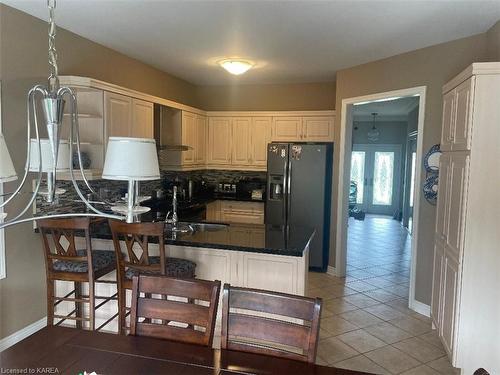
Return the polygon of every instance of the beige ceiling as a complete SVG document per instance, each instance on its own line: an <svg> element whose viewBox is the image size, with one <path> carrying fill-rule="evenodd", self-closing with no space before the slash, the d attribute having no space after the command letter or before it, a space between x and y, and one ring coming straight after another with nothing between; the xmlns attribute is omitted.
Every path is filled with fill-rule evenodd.
<svg viewBox="0 0 500 375"><path fill-rule="evenodd" d="M386 1L227 1L103 0L58 0L56 18L60 25L80 35L199 85L239 83L279 83L333 81L337 70L451 40L484 32L500 18L500 1L416 1L410 0ZM216 58L233 56L245 57L257 61L257 68L240 77L230 76L215 64ZM2 0L2 2L43 19L47 19L46 0Z"/></svg>

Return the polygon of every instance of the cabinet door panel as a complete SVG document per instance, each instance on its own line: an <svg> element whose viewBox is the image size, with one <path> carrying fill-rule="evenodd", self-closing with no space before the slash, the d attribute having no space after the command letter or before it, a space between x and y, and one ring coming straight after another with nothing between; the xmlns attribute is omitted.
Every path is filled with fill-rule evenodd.
<svg viewBox="0 0 500 375"><path fill-rule="evenodd" d="M194 164L195 160L196 138L197 140L196 127L196 115L192 113L188 112L182 112L182 144L190 147L190 149L182 152L182 161L183 165L190 165Z"/></svg>
<svg viewBox="0 0 500 375"><path fill-rule="evenodd" d="M275 117L273 120L273 133L272 137L273 141L300 141L302 138L302 117Z"/></svg>
<svg viewBox="0 0 500 375"><path fill-rule="evenodd" d="M443 276L444 254L444 244L440 239L436 239L434 252L433 273L432 295L431 304L431 310L432 318L434 322L437 327L441 327L442 321L442 298Z"/></svg>
<svg viewBox="0 0 500 375"><path fill-rule="evenodd" d="M196 139L195 146L196 144L195 151L195 164L202 165L206 163L207 134L207 117L198 115L196 118Z"/></svg>
<svg viewBox="0 0 500 375"><path fill-rule="evenodd" d="M448 212L448 229L446 239L446 244L458 259L461 259L461 255L462 251L464 234L464 227L466 208L466 197L468 185L469 165L469 156L467 152L455 152L450 155L449 185L447 190L449 195Z"/></svg>
<svg viewBox="0 0 500 375"><path fill-rule="evenodd" d="M450 153L445 152L441 154L439 165L439 179L437 204L436 223L436 234L441 241L446 241L447 230L449 217L447 213L448 211L448 205L449 199L448 192L450 173Z"/></svg>
<svg viewBox="0 0 500 375"><path fill-rule="evenodd" d="M452 143L452 150L456 151L463 150L470 150L470 145L472 122L472 101L474 89L474 76L457 87L456 90L455 100L456 106L456 116L452 133L453 142Z"/></svg>
<svg viewBox="0 0 500 375"><path fill-rule="evenodd" d="M455 343L455 336L456 316L458 289L457 291L458 283L458 264L453 258L446 255L446 248L445 250L443 284L443 308L441 328L441 333L445 347L453 362L453 354Z"/></svg>
<svg viewBox="0 0 500 375"><path fill-rule="evenodd" d="M256 166L260 166L267 167L267 144L271 142L272 126L272 117L260 117L258 118L253 118L252 122L251 139L251 156L250 154L251 161L251 165Z"/></svg>
<svg viewBox="0 0 500 375"><path fill-rule="evenodd" d="M325 142L329 142L333 141L333 121L334 121L332 117L326 117L313 116L309 117L303 117L303 140L306 141Z"/></svg>
<svg viewBox="0 0 500 375"><path fill-rule="evenodd" d="M442 130L441 143L440 147L442 151L450 151L453 139L453 132L455 117L456 104L455 99L456 90L452 90L443 96L443 105L442 126Z"/></svg>
<svg viewBox="0 0 500 375"><path fill-rule="evenodd" d="M231 118L219 117L209 118L209 124L208 128L209 132L208 137L208 154L207 163L213 165L226 165L231 163L231 139L232 135L231 122Z"/></svg>
<svg viewBox="0 0 500 375"><path fill-rule="evenodd" d="M106 121L107 137L115 136L124 137L129 137L131 133L132 111L132 99L126 96L113 93L105 92L104 98L105 102L105 115Z"/></svg>
<svg viewBox="0 0 500 375"><path fill-rule="evenodd" d="M240 165L247 166L250 162L250 135L252 119L248 117L232 117L232 154L231 163L234 165Z"/></svg>
<svg viewBox="0 0 500 375"><path fill-rule="evenodd" d="M154 138L153 111L153 103L141 100L133 99L133 121L131 127L131 137L148 138Z"/></svg>
<svg viewBox="0 0 500 375"><path fill-rule="evenodd" d="M297 294L297 284L298 268L297 261L291 257L284 257L276 256L245 253L243 256L243 265L244 287L270 290L293 294Z"/></svg>

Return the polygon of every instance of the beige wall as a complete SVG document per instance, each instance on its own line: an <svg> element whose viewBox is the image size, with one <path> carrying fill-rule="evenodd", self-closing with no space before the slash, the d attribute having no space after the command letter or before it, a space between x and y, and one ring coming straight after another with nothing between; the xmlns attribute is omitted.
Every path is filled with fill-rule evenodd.
<svg viewBox="0 0 500 375"><path fill-rule="evenodd" d="M331 110L335 108L335 82L327 82L325 83L281 84L251 85L207 86L202 86L197 88L198 101L203 109L211 111L218 110L247 111L258 110Z"/></svg>
<svg viewBox="0 0 500 375"><path fill-rule="evenodd" d="M432 145L440 142L442 106L441 86L471 63L489 60L487 53L487 42L485 33L475 36L438 45L339 71L337 75L337 118L341 119L342 100L348 98L388 91L426 85L427 91L425 113L425 128L423 136L424 152L429 149ZM433 237L435 222L435 207L426 202L422 196L419 206L420 211L417 265L416 284L416 299L426 304L430 304L432 277ZM334 166L334 200L338 193L338 175L339 165ZM335 130L335 139L339 141L341 129L338 125ZM339 157L339 149L337 146L334 160L338 163ZM332 249L331 259L335 259L335 249ZM336 213L337 201L334 201L334 213ZM335 214L333 222L337 219Z"/></svg>
<svg viewBox="0 0 500 375"><path fill-rule="evenodd" d="M487 39L488 57L493 61L500 61L500 20L490 28L486 34Z"/></svg>
<svg viewBox="0 0 500 375"><path fill-rule="evenodd" d="M25 157L26 97L28 89L36 83L44 83L48 72L47 55L47 28L46 23L4 5L0 5L0 59L1 63L0 74L2 82L3 128L18 174L23 170ZM102 46L63 30L58 30L56 45L60 55L60 73L65 74L89 76L148 93L192 105L197 105L194 92L194 86L190 84ZM40 239L33 232L31 224L12 226L6 230L6 246L7 278L0 281L0 339L46 316L45 279L45 269ZM15 188L15 184L6 184L6 192ZM14 212L18 206L8 210Z"/></svg>

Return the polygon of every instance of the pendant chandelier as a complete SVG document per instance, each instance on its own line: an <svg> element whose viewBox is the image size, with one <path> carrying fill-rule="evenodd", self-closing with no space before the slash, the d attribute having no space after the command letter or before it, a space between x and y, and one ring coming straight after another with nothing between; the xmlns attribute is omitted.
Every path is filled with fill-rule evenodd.
<svg viewBox="0 0 500 375"><path fill-rule="evenodd" d="M376 122L376 116L379 114L374 112L373 114L372 112L373 119L372 128L368 131L367 136L368 140L372 142L375 142L379 140L380 133L379 129L377 129L375 124Z"/></svg>
<svg viewBox="0 0 500 375"><path fill-rule="evenodd" d="M138 147L139 154L132 155L139 161L145 150L151 163L153 172L144 178L129 176L129 194L125 212L113 209L110 202L99 202L103 208L99 209L86 198L87 194L98 196L85 177L80 146L77 99L76 92L68 87L61 87L59 83L57 59L57 52L55 47L56 25L54 20L55 0L47 0L49 13L48 28L48 59L50 70L47 86L37 85L29 90L27 98L27 148L24 174L17 187L13 192L0 195L0 225L0 229L17 224L47 218L80 217L98 217L132 221L136 203L138 180L159 179L158 163L156 153L151 154L151 149L157 150L153 140L129 138L121 140L129 144L150 144L149 149ZM58 213L54 211L28 217L26 215L39 195L48 203L53 205L55 196L64 191L56 188L57 173L62 171L69 172L72 185L78 197L77 201L84 204L85 210L81 212ZM17 177L4 137L0 133L0 183L14 181ZM29 172L37 172L32 194L27 204L16 213L8 212L9 203L20 197L21 191L26 184ZM61 134L63 125L63 115L69 117L69 140L61 140ZM72 159L75 150L75 162L79 177L83 180L83 192L77 182ZM40 127L42 123L46 127L47 139L40 139ZM44 172L46 176L46 188L41 188ZM43 113L42 119L37 118L39 113ZM65 106L70 110L64 113ZM122 176L115 180L124 180ZM35 132L32 139L32 128Z"/></svg>

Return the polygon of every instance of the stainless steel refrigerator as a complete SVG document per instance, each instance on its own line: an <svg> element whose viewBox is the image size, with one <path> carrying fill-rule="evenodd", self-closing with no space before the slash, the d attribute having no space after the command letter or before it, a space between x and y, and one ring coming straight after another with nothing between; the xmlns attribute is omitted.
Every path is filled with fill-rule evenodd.
<svg viewBox="0 0 500 375"><path fill-rule="evenodd" d="M293 226L300 226L314 228L316 233L310 245L309 265L312 270L326 271L328 264L328 260L330 236L330 227L333 148L333 143L272 143L268 145L267 188L267 196L265 216L266 224L283 225L293 231Z"/></svg>

